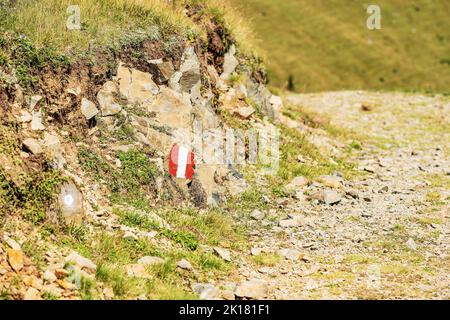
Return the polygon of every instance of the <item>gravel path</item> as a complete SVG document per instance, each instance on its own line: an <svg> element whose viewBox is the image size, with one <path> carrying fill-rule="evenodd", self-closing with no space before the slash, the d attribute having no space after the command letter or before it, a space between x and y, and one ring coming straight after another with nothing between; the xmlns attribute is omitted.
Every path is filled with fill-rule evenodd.
<svg viewBox="0 0 450 320"><path fill-rule="evenodd" d="M301 197L286 203L283 210L275 211L263 220L255 221L255 229L251 234L252 254L244 258L239 270L240 280L259 279L268 284L269 299L386 299L407 298L450 299L450 231L449 227L450 209L450 159L448 155L450 144L450 98L438 96L434 97L399 93L334 92L321 94L294 95L287 98L290 104L329 117L334 125L369 137L371 142L366 144L349 159L357 164L363 174L353 181L344 181L336 177L337 183L333 189L342 199L339 203L332 205ZM307 194L326 189L322 184L315 183L302 189Z"/></svg>

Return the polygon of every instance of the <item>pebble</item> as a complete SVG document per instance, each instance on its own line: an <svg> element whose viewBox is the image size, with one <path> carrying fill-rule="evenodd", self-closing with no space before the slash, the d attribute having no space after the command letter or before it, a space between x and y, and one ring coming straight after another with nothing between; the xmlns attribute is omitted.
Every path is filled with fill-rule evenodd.
<svg viewBox="0 0 450 320"><path fill-rule="evenodd" d="M261 220L265 218L265 213L264 213L261 211L257 209L255 209L251 214L251 218L255 220Z"/></svg>
<svg viewBox="0 0 450 320"><path fill-rule="evenodd" d="M192 286L194 291L198 294L200 299L205 300L215 299L219 297L220 293L218 289L212 284L206 283L196 283Z"/></svg>
<svg viewBox="0 0 450 320"><path fill-rule="evenodd" d="M62 279L66 278L69 274L69 271L65 270L67 269L57 268L59 269L55 269L54 274L55 275L57 279Z"/></svg>
<svg viewBox="0 0 450 320"><path fill-rule="evenodd" d="M242 298L257 299L261 299L267 296L267 291L268 289L267 282L259 279L251 279L253 280L246 281L241 283L236 287L235 294L238 297Z"/></svg>
<svg viewBox="0 0 450 320"><path fill-rule="evenodd" d="M325 203L329 205L336 204L340 202L342 198L336 191L332 190L324 190L323 200Z"/></svg>
<svg viewBox="0 0 450 320"><path fill-rule="evenodd" d="M10 248L16 250L21 250L21 246L13 239L6 235L4 235L3 239Z"/></svg>
<svg viewBox="0 0 450 320"><path fill-rule="evenodd" d="M32 287L29 287L26 292L24 296L24 300L42 300L40 293L38 290Z"/></svg>
<svg viewBox="0 0 450 320"><path fill-rule="evenodd" d="M213 249L216 254L224 260L228 262L232 261L231 260L231 256L230 251L224 248L218 247L214 247Z"/></svg>
<svg viewBox="0 0 450 320"><path fill-rule="evenodd" d="M287 260L296 261L303 258L304 254L299 251L300 250L294 249L282 249L277 252Z"/></svg>
<svg viewBox="0 0 450 320"><path fill-rule="evenodd" d="M251 251L251 255L254 256L260 255L262 253L262 249L260 248L252 248Z"/></svg>
<svg viewBox="0 0 450 320"><path fill-rule="evenodd" d="M372 217L372 214L368 212L364 212L360 215L365 218L369 218Z"/></svg>
<svg viewBox="0 0 450 320"><path fill-rule="evenodd" d="M299 221L296 219L287 219L279 221L279 226L283 228L287 228L296 227L300 226L300 221Z"/></svg>
<svg viewBox="0 0 450 320"><path fill-rule="evenodd" d="M325 175L320 177L319 178L319 179L322 183L324 186L332 188L342 188L343 186L343 180L341 177L335 176Z"/></svg>
<svg viewBox="0 0 450 320"><path fill-rule="evenodd" d="M23 146L33 154L36 155L43 153L43 150L38 140L32 138L28 138L23 141Z"/></svg>
<svg viewBox="0 0 450 320"><path fill-rule="evenodd" d="M291 180L291 181L286 187L287 190L294 191L295 189L303 187L308 185L309 181L308 179L302 176L298 176Z"/></svg>
<svg viewBox="0 0 450 320"><path fill-rule="evenodd" d="M153 265L162 264L166 261L165 260L159 257L155 256L145 256L141 258L137 261L139 264L148 265Z"/></svg>
<svg viewBox="0 0 450 320"><path fill-rule="evenodd" d="M406 245L407 245L409 249L414 251L417 250L417 246L415 242L412 238L409 238L407 242L406 241Z"/></svg>
<svg viewBox="0 0 450 320"><path fill-rule="evenodd" d="M32 117L31 126L31 130L34 131L40 131L45 130L45 126L42 123L42 114L40 109L38 112L33 112Z"/></svg>
<svg viewBox="0 0 450 320"><path fill-rule="evenodd" d="M74 251L72 251L71 254L66 257L64 261L73 263L79 267L81 269L86 269L90 271L95 271L97 268L96 264L91 261L91 260L80 255Z"/></svg>
<svg viewBox="0 0 450 320"><path fill-rule="evenodd" d="M177 267L178 267L185 270L192 270L193 268L190 262L185 259L183 259L177 262Z"/></svg>
<svg viewBox="0 0 450 320"><path fill-rule="evenodd" d="M51 283L56 281L57 280L57 276L51 271L50 270L46 270L43 275L43 278L47 283Z"/></svg>
<svg viewBox="0 0 450 320"><path fill-rule="evenodd" d="M17 272L19 272L24 266L24 259L23 252L20 250L11 249L7 249L7 252L8 262L13 270Z"/></svg>

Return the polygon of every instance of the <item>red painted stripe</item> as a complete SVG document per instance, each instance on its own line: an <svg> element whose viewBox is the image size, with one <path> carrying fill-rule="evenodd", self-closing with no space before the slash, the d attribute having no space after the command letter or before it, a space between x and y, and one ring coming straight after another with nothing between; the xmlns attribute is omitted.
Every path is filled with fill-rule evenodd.
<svg viewBox="0 0 450 320"><path fill-rule="evenodd" d="M178 155L179 147L176 143L172 148L169 155L169 173L173 176L175 177L177 172L178 162Z"/></svg>
<svg viewBox="0 0 450 320"><path fill-rule="evenodd" d="M179 146L178 144L174 144L169 154L169 172L172 176L176 177L177 175L179 160ZM195 172L195 156L193 152L189 150L187 157L186 165L185 178L191 181Z"/></svg>
<svg viewBox="0 0 450 320"><path fill-rule="evenodd" d="M186 174L186 178L190 180L192 180L194 174L195 162L194 152L189 152L187 161Z"/></svg>

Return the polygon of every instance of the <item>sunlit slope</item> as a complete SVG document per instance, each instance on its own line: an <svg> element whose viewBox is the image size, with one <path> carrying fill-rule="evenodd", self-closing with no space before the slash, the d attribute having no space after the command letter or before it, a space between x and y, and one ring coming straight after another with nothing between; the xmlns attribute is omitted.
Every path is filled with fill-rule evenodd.
<svg viewBox="0 0 450 320"><path fill-rule="evenodd" d="M316 91L346 89L379 89L428 90L438 92L450 92L450 1L417 0L413 3L402 0L379 0L375 2L381 7L382 19L382 30L368 30L366 23L369 14L365 11L369 2L357 0L317 0L313 1L307 0L232 0L250 19L253 26L256 30L268 58L269 72L272 85L286 87L289 75L293 77L296 91Z"/></svg>

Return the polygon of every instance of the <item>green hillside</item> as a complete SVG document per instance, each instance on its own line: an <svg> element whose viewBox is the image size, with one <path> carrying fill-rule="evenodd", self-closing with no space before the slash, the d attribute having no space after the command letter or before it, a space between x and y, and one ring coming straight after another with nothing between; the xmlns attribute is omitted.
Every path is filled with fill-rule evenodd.
<svg viewBox="0 0 450 320"><path fill-rule="evenodd" d="M381 7L382 23L382 30L367 30L366 21L369 16L366 11L369 2L358 0L317 0L313 1L307 0L231 0L239 7L243 8L243 14L251 16L251 22L259 37L267 58L272 85L286 87L289 75L293 76L296 91L303 92L346 89L383 89L422 90L438 92L450 92L450 2L445 0L419 0L412 3L402 0L380 0L375 3Z"/></svg>

